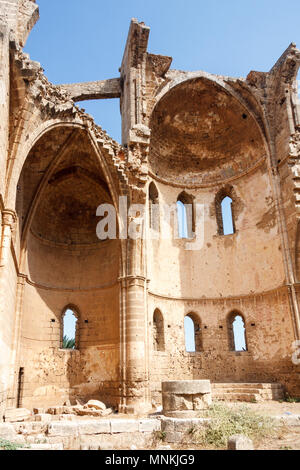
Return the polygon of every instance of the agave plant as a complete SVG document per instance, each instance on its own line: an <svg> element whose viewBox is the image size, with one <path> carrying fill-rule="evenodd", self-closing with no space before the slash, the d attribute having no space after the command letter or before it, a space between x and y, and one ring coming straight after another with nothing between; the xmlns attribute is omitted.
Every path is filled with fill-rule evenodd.
<svg viewBox="0 0 300 470"><path fill-rule="evenodd" d="M69 338L65 335L63 338L63 349L75 349L75 340L74 338L72 339Z"/></svg>

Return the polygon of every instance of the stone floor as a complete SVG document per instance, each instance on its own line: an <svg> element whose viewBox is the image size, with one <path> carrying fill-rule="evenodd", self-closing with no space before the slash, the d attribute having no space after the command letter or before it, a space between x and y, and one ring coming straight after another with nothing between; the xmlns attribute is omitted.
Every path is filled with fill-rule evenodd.
<svg viewBox="0 0 300 470"><path fill-rule="evenodd" d="M194 426L201 426L207 419L199 417L190 419L170 418L165 417L158 412L143 417L123 415L116 413L111 413L108 417L92 416L85 416L66 414L54 414L65 410L60 407L51 409L54 413L31 414L25 421L0 423L0 438L25 446L25 450L29 445L32 450L81 450L160 449L164 448L177 449L202 449L194 445L182 444L189 430ZM247 403L247 407L260 414L275 417L281 425L282 432L277 435L276 439L265 439L259 448L270 449L290 448L295 449L300 449L300 403L273 402L265 403ZM227 406L235 406L230 401Z"/></svg>

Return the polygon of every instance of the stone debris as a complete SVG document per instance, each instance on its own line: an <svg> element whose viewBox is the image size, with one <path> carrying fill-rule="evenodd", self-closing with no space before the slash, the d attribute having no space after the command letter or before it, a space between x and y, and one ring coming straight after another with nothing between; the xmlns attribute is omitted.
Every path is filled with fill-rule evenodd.
<svg viewBox="0 0 300 470"><path fill-rule="evenodd" d="M5 410L4 418L5 422L12 422L10 423L17 422L21 422L30 420L31 417L32 419L32 413L28 409L22 408L9 408Z"/></svg>
<svg viewBox="0 0 300 470"><path fill-rule="evenodd" d="M97 400L91 400L83 407L86 408L86 407L98 410L102 410L102 411L106 410L106 405L103 403Z"/></svg>
<svg viewBox="0 0 300 470"><path fill-rule="evenodd" d="M253 442L251 439L244 435L234 435L228 438L228 450L254 450Z"/></svg>
<svg viewBox="0 0 300 470"><path fill-rule="evenodd" d="M43 409L33 409L36 416L36 421L51 421L50 416L56 416L63 420L72 420L72 416L80 416L101 417L110 416L113 412L113 408L107 408L103 402L96 400L91 400L84 404L83 400L76 400L79 404L72 406L62 406L52 407L48 408L46 414ZM41 414L40 411L44 411Z"/></svg>
<svg viewBox="0 0 300 470"><path fill-rule="evenodd" d="M76 414L79 416L86 416L101 417L103 416L103 412L100 410L95 410L83 407L84 408L78 409L76 409Z"/></svg>

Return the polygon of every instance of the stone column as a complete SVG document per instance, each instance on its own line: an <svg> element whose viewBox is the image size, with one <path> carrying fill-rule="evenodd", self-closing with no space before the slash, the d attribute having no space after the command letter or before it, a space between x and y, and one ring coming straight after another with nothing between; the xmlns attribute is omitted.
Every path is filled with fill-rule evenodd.
<svg viewBox="0 0 300 470"><path fill-rule="evenodd" d="M143 264L138 262L143 258L141 240L128 240L128 254L129 258L128 263L128 275L121 279L121 289L123 293L120 295L124 298L123 327L121 332L122 364L122 401L120 407L120 412L131 413L137 413L149 411L151 407L149 389L149 380L148 359L147 355L148 347L147 319L146 292L147 279L139 272Z"/></svg>
<svg viewBox="0 0 300 470"><path fill-rule="evenodd" d="M13 335L13 341L11 350L10 371L9 387L8 396L8 407L16 407L17 405L18 379L19 375L19 367L22 365L20 356L21 342L21 331L22 313L23 297L27 276L23 274L19 274L18 277L17 290L15 324Z"/></svg>

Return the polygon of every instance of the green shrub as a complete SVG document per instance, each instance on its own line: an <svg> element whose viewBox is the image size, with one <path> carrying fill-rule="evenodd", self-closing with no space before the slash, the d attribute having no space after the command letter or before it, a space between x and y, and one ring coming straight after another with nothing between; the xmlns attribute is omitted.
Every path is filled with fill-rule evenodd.
<svg viewBox="0 0 300 470"><path fill-rule="evenodd" d="M0 450L16 450L22 448L29 448L29 447L24 445L15 443L7 440L5 439L0 438Z"/></svg>
<svg viewBox="0 0 300 470"><path fill-rule="evenodd" d="M75 341L74 337L73 339L68 338L66 335L63 338L63 346L62 344L63 349L74 349L75 347Z"/></svg>
<svg viewBox="0 0 300 470"><path fill-rule="evenodd" d="M231 435L242 434L257 442L263 438L274 434L277 426L272 418L261 416L257 414L245 405L230 407L220 403L212 405L205 415L212 420L193 433L193 441L200 445L218 448L226 447L228 439Z"/></svg>

